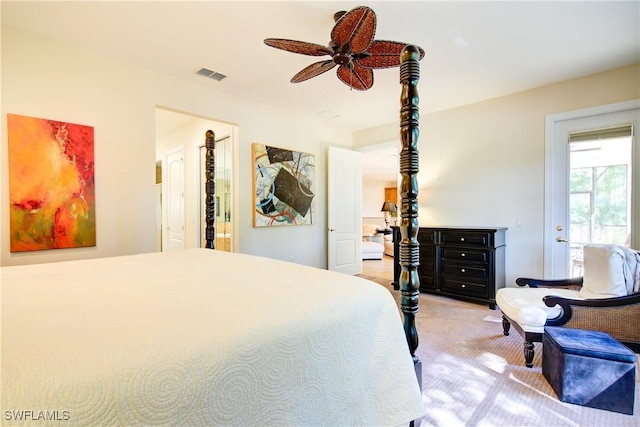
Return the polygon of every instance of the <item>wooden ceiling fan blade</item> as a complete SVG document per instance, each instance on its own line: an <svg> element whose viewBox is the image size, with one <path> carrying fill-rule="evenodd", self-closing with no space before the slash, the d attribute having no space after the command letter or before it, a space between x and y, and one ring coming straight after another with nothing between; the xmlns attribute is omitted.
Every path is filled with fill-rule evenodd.
<svg viewBox="0 0 640 427"><path fill-rule="evenodd" d="M328 47L318 44L287 39L273 38L268 38L263 41L268 46L291 52L311 56L315 56L332 55L333 51Z"/></svg>
<svg viewBox="0 0 640 427"><path fill-rule="evenodd" d="M345 14L337 21L332 30L331 35L331 40L338 46L343 46L349 43L351 52L357 53L364 52L371 43L375 35L376 27L376 16L372 9L365 6L361 6L353 9Z"/></svg>
<svg viewBox="0 0 640 427"><path fill-rule="evenodd" d="M327 60L314 63L306 67L291 78L290 83L298 83L319 75L328 71L335 67L337 64L331 60Z"/></svg>
<svg viewBox="0 0 640 427"><path fill-rule="evenodd" d="M408 44L394 41L377 40L372 43L367 51L368 56L357 59L357 62L364 67L379 69L384 68L396 67L400 65L400 55L402 51ZM420 54L420 59L424 58L425 53L423 49L419 48Z"/></svg>
<svg viewBox="0 0 640 427"><path fill-rule="evenodd" d="M337 73L339 79L348 86L354 89L362 91L368 90L373 86L374 78L372 69L363 67L354 62L352 67L348 65L342 65L338 68Z"/></svg>

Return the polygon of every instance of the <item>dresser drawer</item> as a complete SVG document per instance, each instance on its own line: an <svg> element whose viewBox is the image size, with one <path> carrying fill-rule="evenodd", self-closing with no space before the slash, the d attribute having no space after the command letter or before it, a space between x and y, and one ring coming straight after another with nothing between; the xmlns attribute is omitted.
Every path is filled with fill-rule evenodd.
<svg viewBox="0 0 640 427"><path fill-rule="evenodd" d="M421 264L425 262L429 262L432 263L436 257L436 246L432 245L423 245L421 244L419 249L420 259Z"/></svg>
<svg viewBox="0 0 640 427"><path fill-rule="evenodd" d="M487 247L491 246L491 233L486 232L462 230L446 230L441 232L441 244L446 245L454 245L477 246Z"/></svg>
<svg viewBox="0 0 640 427"><path fill-rule="evenodd" d="M443 273L446 278L454 278L460 280L478 282L478 281L485 282L489 280L489 268L482 266L473 266L443 262Z"/></svg>
<svg viewBox="0 0 640 427"><path fill-rule="evenodd" d="M434 276L432 275L426 275L420 274L419 277L420 282L419 287L422 290L434 290L436 289Z"/></svg>
<svg viewBox="0 0 640 427"><path fill-rule="evenodd" d="M419 229L418 232L418 237L417 235L418 241L422 244L435 244L436 242L436 232L433 230Z"/></svg>
<svg viewBox="0 0 640 427"><path fill-rule="evenodd" d="M445 279L442 285L442 290L448 292L466 296L483 297L483 298L487 296L487 286L483 284L469 282L465 282L457 280L453 280Z"/></svg>
<svg viewBox="0 0 640 427"><path fill-rule="evenodd" d="M429 262L421 262L418 266L418 271L420 275L424 274L435 275L435 264L433 259Z"/></svg>
<svg viewBox="0 0 640 427"><path fill-rule="evenodd" d="M445 247L447 248L442 248L442 258L446 260L450 260L470 262L481 263L488 263L490 258L490 250L476 250L470 249L470 250L459 248Z"/></svg>

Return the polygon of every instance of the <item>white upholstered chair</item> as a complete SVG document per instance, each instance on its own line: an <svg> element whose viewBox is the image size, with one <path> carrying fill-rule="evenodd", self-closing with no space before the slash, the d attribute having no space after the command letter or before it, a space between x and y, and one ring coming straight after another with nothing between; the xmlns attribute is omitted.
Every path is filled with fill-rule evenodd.
<svg viewBox="0 0 640 427"><path fill-rule="evenodd" d="M384 254L391 257L394 257L394 248L393 235L392 233L390 234L385 234L383 238L384 250Z"/></svg>
<svg viewBox="0 0 640 427"><path fill-rule="evenodd" d="M377 227L375 224L369 224L363 223L362 228L362 260L382 260L385 248L383 244L383 236L376 231Z"/></svg>
<svg viewBox="0 0 640 427"><path fill-rule="evenodd" d="M512 325L524 339L524 353L526 367L532 367L534 355L534 342L542 342L545 326L558 326L601 331L609 334L637 352L640 347L640 329L637 324L640 317L640 255L635 251L619 245L590 244L584 247L584 273L583 277L561 280L542 280L519 277L516 281L518 287L500 288L496 294L496 302L502 312L503 334L508 335Z"/></svg>

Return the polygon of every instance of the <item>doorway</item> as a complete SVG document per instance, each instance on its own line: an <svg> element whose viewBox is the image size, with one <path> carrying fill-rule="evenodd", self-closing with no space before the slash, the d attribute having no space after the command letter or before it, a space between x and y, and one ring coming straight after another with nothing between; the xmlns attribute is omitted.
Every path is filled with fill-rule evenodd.
<svg viewBox="0 0 640 427"><path fill-rule="evenodd" d="M636 247L637 231L640 224L637 218L639 211L637 207L640 202L639 167L640 156L637 152L634 131L640 121L640 101L632 101L547 117L546 130L545 203L545 239L544 276L548 279L582 276L582 247L589 243L607 243Z"/></svg>
<svg viewBox="0 0 640 427"><path fill-rule="evenodd" d="M362 154L362 164L363 206L363 219L373 222L381 228L385 227L384 219L385 215L381 210L383 203L387 201L393 201L396 205L399 200L399 196L398 192L400 176L399 171L399 162L400 142L392 142L378 145L365 147L359 150ZM392 226L397 219L397 216L392 215L391 222Z"/></svg>
<svg viewBox="0 0 640 427"><path fill-rule="evenodd" d="M184 248L200 247L204 237L204 229L201 218L203 210L204 179L201 172L200 150L204 143L207 130L213 130L216 136L216 141L229 141L221 143L225 149L216 148L216 166L218 172L223 171L226 184L216 184L216 197L220 197L220 205L226 201L226 207L216 219L215 224L217 234L221 231L220 223L224 232L224 238L221 244L216 244L216 249L235 251L238 244L237 198L234 194L238 177L237 150L237 138L238 132L236 126L184 113L172 111L162 108L156 108L156 161L161 161L162 184L156 198L161 215L159 221L163 231L158 250L167 250L169 241L167 234L169 223L169 207L178 206L177 200L179 194L183 197L184 215L183 225L184 229ZM167 154L180 150L184 153L181 174L184 191L175 193L175 197L169 197L169 165L167 159ZM178 181L174 176L173 183ZM219 151L226 151L221 155ZM224 190L227 194L220 194Z"/></svg>
<svg viewBox="0 0 640 427"><path fill-rule="evenodd" d="M363 274L386 279L393 282L393 247L392 234L377 232L372 236L364 236L372 230L382 230L399 223L399 183L400 179L399 168L399 156L401 145L399 141L367 146L360 149L363 158L362 165L362 204L363 240L369 240L382 245L384 250L380 259L370 259L363 261L362 268ZM385 211L388 207L389 211Z"/></svg>

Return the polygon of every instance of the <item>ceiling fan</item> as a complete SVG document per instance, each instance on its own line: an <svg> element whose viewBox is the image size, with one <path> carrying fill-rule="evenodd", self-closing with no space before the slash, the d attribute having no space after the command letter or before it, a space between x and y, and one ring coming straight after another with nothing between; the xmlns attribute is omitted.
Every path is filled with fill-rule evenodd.
<svg viewBox="0 0 640 427"><path fill-rule="evenodd" d="M291 83L298 83L317 76L338 66L337 75L340 80L348 86L354 89L363 91L371 88L374 82L373 69L377 69L395 67L400 65L400 53L407 44L399 42L382 40L374 40L377 19L373 10L365 6L359 6L348 12L341 11L334 14L335 23L331 33L331 39L328 46L308 42L276 38L268 38L263 41L268 46L295 53L312 56L320 56L329 55L331 59L316 62L304 68L291 78ZM424 52L420 47L420 59L424 58Z"/></svg>

